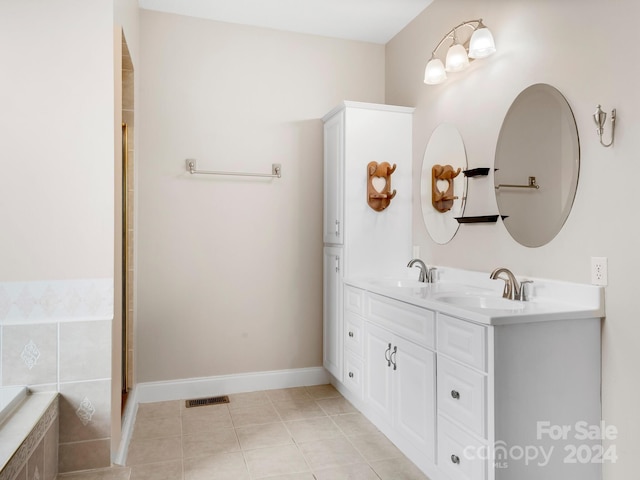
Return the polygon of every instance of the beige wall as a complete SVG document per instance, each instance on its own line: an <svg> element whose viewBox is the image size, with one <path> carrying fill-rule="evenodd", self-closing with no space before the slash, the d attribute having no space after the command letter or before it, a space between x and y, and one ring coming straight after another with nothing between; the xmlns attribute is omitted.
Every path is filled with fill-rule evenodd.
<svg viewBox="0 0 640 480"><path fill-rule="evenodd" d="M0 2L0 39L3 45L4 72L0 78L0 132L3 172L0 178L0 190L4 199L0 204L3 234L0 238L0 281L112 277L113 273L113 60L113 8L111 0L88 2L80 0L27 0L23 2Z"/></svg>
<svg viewBox="0 0 640 480"><path fill-rule="evenodd" d="M504 265L518 274L590 283L590 256L607 256L609 261L609 285L606 290L606 319L603 329L603 418L621 431L615 443L619 457L617 464L605 464L605 480L637 478L636 452L640 449L640 415L636 400L640 394L640 380L638 376L640 327L637 316L637 274L640 267L640 228L637 222L637 180L639 176L640 126L640 96L637 89L640 63L628 57L636 44L635 20L640 13L640 5L634 0L621 0L617 2L577 1L552 2L469 0L452 1L438 0L387 45L386 102L416 106L414 129L414 171L419 173L423 153L432 130L442 121L456 124L465 142L470 167L492 166L501 121L516 95L531 83L545 82L557 87L566 97L576 117L581 143L581 172L573 211L561 233L548 245L533 249L518 245L502 225L463 225L451 243L441 246L433 243L424 228L418 204L414 204L414 242L421 246L422 257L429 263L486 271ZM452 76L449 82L436 87L422 84L424 65L443 34L462 21L481 17L493 31L499 52L492 57L474 63L468 71ZM607 110L618 108L618 123L615 146L608 150L599 145L591 116L598 102ZM469 215L497 213L492 181L471 183L468 204ZM419 188L419 177L414 177L414 189Z"/></svg>
<svg viewBox="0 0 640 480"><path fill-rule="evenodd" d="M384 46L247 27L142 10L140 43L139 170L137 380L142 382L318 366L322 364L322 220L322 116L344 99L372 102L384 101ZM270 172L272 163L282 163L283 177L275 180L191 176L185 172L185 158L196 158L200 169Z"/></svg>

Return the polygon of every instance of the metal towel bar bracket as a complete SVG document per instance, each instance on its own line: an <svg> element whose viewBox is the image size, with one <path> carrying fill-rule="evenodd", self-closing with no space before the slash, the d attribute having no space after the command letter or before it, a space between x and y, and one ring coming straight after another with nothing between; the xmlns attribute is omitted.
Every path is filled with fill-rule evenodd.
<svg viewBox="0 0 640 480"><path fill-rule="evenodd" d="M534 189L538 189L541 187L537 184L536 177L534 176L530 176L529 178L529 182L527 185L509 184L500 184L494 187L497 190L501 188L519 188Z"/></svg>
<svg viewBox="0 0 640 480"><path fill-rule="evenodd" d="M204 174L215 175L238 176L258 177L275 178L281 178L282 169L281 164L272 164L272 174L255 173L235 172L211 171L197 170L197 164L195 159L186 159L186 170L191 174Z"/></svg>

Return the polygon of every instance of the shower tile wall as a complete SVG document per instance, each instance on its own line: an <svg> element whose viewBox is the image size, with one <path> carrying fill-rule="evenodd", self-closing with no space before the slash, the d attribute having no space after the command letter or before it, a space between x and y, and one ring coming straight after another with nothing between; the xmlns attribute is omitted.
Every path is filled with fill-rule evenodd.
<svg viewBox="0 0 640 480"><path fill-rule="evenodd" d="M135 191L135 147L134 140L135 136L134 95L134 70L126 41L123 34L122 57L122 121L128 125L127 158L127 182L126 186L127 204L127 250L126 254L127 272L126 307L126 323L127 387L135 385L134 372L134 310L134 271L135 263L134 259Z"/></svg>
<svg viewBox="0 0 640 480"><path fill-rule="evenodd" d="M113 279L86 279L76 280L0 283L0 372L2 385L27 385L35 391L54 390L60 392L59 459L59 472L65 472L88 468L99 468L110 464L111 330L113 314Z"/></svg>

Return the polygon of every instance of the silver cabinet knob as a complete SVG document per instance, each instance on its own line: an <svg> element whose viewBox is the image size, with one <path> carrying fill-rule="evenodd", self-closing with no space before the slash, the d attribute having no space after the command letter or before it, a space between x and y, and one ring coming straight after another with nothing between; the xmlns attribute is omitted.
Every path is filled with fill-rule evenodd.
<svg viewBox="0 0 640 480"><path fill-rule="evenodd" d="M460 397L459 391L453 390L451 392L451 397L455 399L459 399Z"/></svg>
<svg viewBox="0 0 640 480"><path fill-rule="evenodd" d="M354 337L354 333L351 331L349 331L348 334L348 336L352 338Z"/></svg>
<svg viewBox="0 0 640 480"><path fill-rule="evenodd" d="M353 378L354 377L354 373L353 372L349 372L348 374L349 378Z"/></svg>
<svg viewBox="0 0 640 480"><path fill-rule="evenodd" d="M451 458L452 463L456 464L460 464L460 459L457 455L453 454L452 453Z"/></svg>

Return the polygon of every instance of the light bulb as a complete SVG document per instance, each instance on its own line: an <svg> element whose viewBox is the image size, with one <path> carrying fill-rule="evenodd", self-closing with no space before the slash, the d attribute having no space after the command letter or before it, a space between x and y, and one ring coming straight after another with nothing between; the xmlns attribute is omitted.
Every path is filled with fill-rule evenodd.
<svg viewBox="0 0 640 480"><path fill-rule="evenodd" d="M441 60L433 57L428 63L425 68L424 83L431 85L439 84L443 82L447 79L445 68Z"/></svg>
<svg viewBox="0 0 640 480"><path fill-rule="evenodd" d="M449 49L446 56L446 68L445 68L447 72L458 72L464 70L468 66L469 62L466 50L461 44L453 44Z"/></svg>
<svg viewBox="0 0 640 480"><path fill-rule="evenodd" d="M468 57L476 59L488 57L496 51L494 40L492 35L489 29L483 25L479 29L475 30L470 40Z"/></svg>

